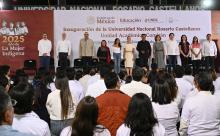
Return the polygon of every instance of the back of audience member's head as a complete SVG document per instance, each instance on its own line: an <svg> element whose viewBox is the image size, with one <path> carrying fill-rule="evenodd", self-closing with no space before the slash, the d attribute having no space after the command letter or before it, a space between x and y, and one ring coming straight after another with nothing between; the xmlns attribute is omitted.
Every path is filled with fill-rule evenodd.
<svg viewBox="0 0 220 136"><path fill-rule="evenodd" d="M96 70L93 68L91 69L89 74L91 75L89 76L93 76L96 75Z"/></svg>
<svg viewBox="0 0 220 136"><path fill-rule="evenodd" d="M22 72L18 77L17 75L17 80L15 84L16 85L20 83L27 83L28 81L28 75L25 73L22 74Z"/></svg>
<svg viewBox="0 0 220 136"><path fill-rule="evenodd" d="M152 63L151 66L151 70L156 72L158 68L158 67L157 63Z"/></svg>
<svg viewBox="0 0 220 136"><path fill-rule="evenodd" d="M120 83L119 78L117 74L113 72L108 73L106 76L105 74L104 81L107 89L114 89L118 88L119 89L120 88L120 84L118 83Z"/></svg>
<svg viewBox="0 0 220 136"><path fill-rule="evenodd" d="M214 93L213 86L213 82L212 75L210 73L206 72L202 72L197 75L198 76L197 79L196 83L197 81L196 85L197 83L197 89L198 87L199 91L212 91L210 92Z"/></svg>
<svg viewBox="0 0 220 136"><path fill-rule="evenodd" d="M72 129L72 135L77 136L92 136L94 131L96 128L98 116L98 105L95 98L94 98L90 96L86 96L80 101L77 107L75 116L73 120Z"/></svg>
<svg viewBox="0 0 220 136"><path fill-rule="evenodd" d="M127 76L125 80L125 84L131 83L132 80L132 76Z"/></svg>
<svg viewBox="0 0 220 136"><path fill-rule="evenodd" d="M144 72L145 74L144 69L143 69L139 67L135 67L137 68L133 69L132 76L134 81L141 81L144 76Z"/></svg>
<svg viewBox="0 0 220 136"><path fill-rule="evenodd" d="M155 116L150 98L145 94L141 93L137 93L132 97L128 107L128 111L125 120L125 125L131 129L130 135L134 136L135 135L140 136L138 135L145 136L143 135L149 136L153 135L153 128L158 122L158 121Z"/></svg>
<svg viewBox="0 0 220 136"><path fill-rule="evenodd" d="M120 71L118 75L121 80L126 80L126 71Z"/></svg>
<svg viewBox="0 0 220 136"><path fill-rule="evenodd" d="M75 69L72 67L68 67L66 70L68 79L70 80L74 80L75 76Z"/></svg>
<svg viewBox="0 0 220 136"><path fill-rule="evenodd" d="M107 65L103 65L99 67L99 71L101 79L102 78L104 78L106 74L107 75L109 72L110 74L110 69Z"/></svg>
<svg viewBox="0 0 220 136"><path fill-rule="evenodd" d="M215 70L216 69L209 69L208 71L211 75L214 82L217 78L217 74Z"/></svg>
<svg viewBox="0 0 220 136"><path fill-rule="evenodd" d="M5 75L9 76L10 72L10 66L6 65L2 65L1 67L0 65L0 75L2 75L7 76Z"/></svg>
<svg viewBox="0 0 220 136"><path fill-rule="evenodd" d="M13 106L10 96L3 90L0 89L0 126L3 125L12 125L14 113Z"/></svg>
<svg viewBox="0 0 220 136"><path fill-rule="evenodd" d="M184 68L184 74L187 75L192 75L192 69L190 65L186 65Z"/></svg>
<svg viewBox="0 0 220 136"><path fill-rule="evenodd" d="M34 98L34 89L32 85L28 83L20 83L17 85L9 91L9 95L10 95L12 99L16 100L17 102L16 106L14 108L14 112L17 114L23 114L28 113L32 111L32 106Z"/></svg>
<svg viewBox="0 0 220 136"><path fill-rule="evenodd" d="M0 76L0 86L1 86L6 90L4 91L8 92L10 87L10 83L7 77L5 76Z"/></svg>
<svg viewBox="0 0 220 136"><path fill-rule="evenodd" d="M169 85L166 81L162 79L159 79L155 81L152 87L152 101L156 103L159 103L160 105L167 104L171 103L172 99L171 92L169 86Z"/></svg>
<svg viewBox="0 0 220 136"><path fill-rule="evenodd" d="M35 79L39 80L45 75L47 71L46 68L42 67L40 67L37 72L34 78Z"/></svg>
<svg viewBox="0 0 220 136"><path fill-rule="evenodd" d="M88 75L89 74L91 69L88 67L84 67L83 70L83 75Z"/></svg>
<svg viewBox="0 0 220 136"><path fill-rule="evenodd" d="M182 66L178 65L174 68L173 73L174 71L174 76L177 78L182 78L184 73L184 68Z"/></svg>
<svg viewBox="0 0 220 136"><path fill-rule="evenodd" d="M79 71L76 71L75 76L75 80L77 80L77 81L81 78L83 77L83 72L81 70L77 70Z"/></svg>

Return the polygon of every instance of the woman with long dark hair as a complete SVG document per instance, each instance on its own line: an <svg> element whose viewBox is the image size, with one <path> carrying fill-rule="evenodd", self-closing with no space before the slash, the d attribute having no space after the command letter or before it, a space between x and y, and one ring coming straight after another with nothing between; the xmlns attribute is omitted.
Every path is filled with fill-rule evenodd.
<svg viewBox="0 0 220 136"><path fill-rule="evenodd" d="M68 79L65 74L60 73L56 75L55 86L56 86L56 90L50 93L48 96L46 104L47 109L50 115L51 123L51 131L52 135L60 135L60 133L62 130L64 128L68 126L72 123L75 111L76 99L75 100L73 93L72 95L69 88Z"/></svg>
<svg viewBox="0 0 220 136"><path fill-rule="evenodd" d="M120 39L118 38L116 38L114 42L113 49L112 47L113 51L114 65L114 69L115 73L119 74L120 72L121 58L121 46Z"/></svg>
<svg viewBox="0 0 220 136"><path fill-rule="evenodd" d="M98 59L99 57L99 61L102 65L103 63L106 64L104 63L110 64L111 59L110 50L108 46L107 47L107 43L106 40L102 40L101 42L101 46L98 48L97 55Z"/></svg>
<svg viewBox="0 0 220 136"><path fill-rule="evenodd" d="M67 127L62 131L60 136L111 136L109 131L105 128L102 126L97 124L98 114L98 104L96 103L96 99L90 96L87 96L81 100L77 107L75 116L73 121L72 126Z"/></svg>
<svg viewBox="0 0 220 136"><path fill-rule="evenodd" d="M182 35L181 38L181 42L179 43L180 53L181 62L183 66L185 66L189 64L190 50L190 46L189 48L190 45L188 41L187 40L187 36L186 35Z"/></svg>
<svg viewBox="0 0 220 136"><path fill-rule="evenodd" d="M129 104L128 111L125 120L124 124L121 125L117 131L117 132L116 136L165 136L165 130L163 126L159 124L157 118L155 117L153 109L150 98L146 95L142 93L136 93L132 98Z"/></svg>

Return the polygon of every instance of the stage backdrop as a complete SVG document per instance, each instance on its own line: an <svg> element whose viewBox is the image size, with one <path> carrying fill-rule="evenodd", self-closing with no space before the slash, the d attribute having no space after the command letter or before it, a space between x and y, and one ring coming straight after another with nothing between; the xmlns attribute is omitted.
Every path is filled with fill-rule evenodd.
<svg viewBox="0 0 220 136"><path fill-rule="evenodd" d="M54 11L54 37L55 45L60 38L61 40L61 34L64 30L67 34L69 39L72 43L72 58L79 58L79 40L83 37L83 33L88 30L90 38L94 40L96 48L96 51L100 43L100 41L104 39L108 42L108 46L112 46L113 42L116 37L120 38L123 43L125 42L128 35L131 35L135 45L140 39L140 35L143 33L147 34L147 39L152 43L156 34L160 34L163 41L168 39L168 34L172 32L175 33L176 39L179 40L182 34L186 34L190 43L193 36L197 36L201 39L204 39L207 33L211 33L211 11L147 11L87 11Z"/></svg>
<svg viewBox="0 0 220 136"><path fill-rule="evenodd" d="M38 62L38 53L37 46L38 42L42 37L42 33L45 32L48 34L48 38L53 41L53 11L1 11L0 14L0 23L1 21L0 30L0 65L5 64L7 64L11 66L11 70L14 71L19 68L23 68L23 64L24 60L31 59L37 60ZM16 29L17 26L20 29ZM10 27L12 28L11 30L10 32Z"/></svg>

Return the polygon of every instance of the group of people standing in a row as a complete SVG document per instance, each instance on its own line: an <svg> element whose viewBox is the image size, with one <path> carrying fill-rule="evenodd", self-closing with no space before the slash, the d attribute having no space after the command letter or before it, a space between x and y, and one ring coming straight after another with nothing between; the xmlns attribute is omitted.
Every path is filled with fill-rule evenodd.
<svg viewBox="0 0 220 136"><path fill-rule="evenodd" d="M178 57L180 57L181 63L184 67L185 66L192 62L194 72L198 71L201 65L201 61L203 60L206 70L210 68L214 68L214 62L217 55L217 49L216 45L214 41L212 41L211 34L207 34L206 39L202 44L199 41L198 37L194 36L192 42L193 43L188 42L186 34L181 36L181 41L178 43L175 37L174 33L170 33L167 41L163 42L160 35L155 35L155 41L152 47L149 41L146 40L146 34L141 34L141 41L139 41L136 47L132 42L132 37L128 35L126 44L122 47L119 37L115 39L112 49L114 61L114 72L119 73L120 71L122 55L121 54L123 49L123 58L125 61L125 67L128 75L132 75L132 70L136 59L135 57L136 49L139 57L139 67L148 67L149 61L152 57L153 58L152 62L157 64L159 69L164 69L167 65L170 71L176 66ZM84 36L80 41L79 50L79 55L83 62L89 62L95 56L94 49L94 44L93 40L89 38L89 33L85 31ZM66 39L66 34L62 32L62 40L59 41L56 49L60 64L61 67L66 67L68 64L68 57L71 53L71 45L70 41ZM107 45L106 40L102 40L99 48L96 55L101 63L105 63L110 64L111 60L111 53L110 49ZM48 44L48 39L44 37L38 44L39 54L41 62L41 66L45 66L48 62L43 58L47 57L51 50L52 46ZM48 49L45 45L49 46ZM167 64L168 59L168 66Z"/></svg>

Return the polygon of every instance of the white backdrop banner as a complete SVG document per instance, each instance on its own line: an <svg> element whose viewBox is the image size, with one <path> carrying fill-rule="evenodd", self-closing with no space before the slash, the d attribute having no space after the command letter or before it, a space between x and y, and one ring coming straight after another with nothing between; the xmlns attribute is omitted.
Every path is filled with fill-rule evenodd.
<svg viewBox="0 0 220 136"><path fill-rule="evenodd" d="M112 46L115 38L120 38L122 45L124 44L128 35L132 36L133 42L135 46L139 40L142 33L147 34L147 39L153 44L155 35L159 34L162 38L162 41L166 41L170 32L174 33L177 40L180 40L181 34L186 34L190 43L193 36L198 36L200 40L205 38L207 33L211 33L211 11L118 11L104 11L96 10L98 11L75 10L65 11L59 10L54 12L54 43L56 47L57 41L61 39L61 33L65 31L69 40L71 41L72 45L72 54L71 58L74 59L79 57L79 42L82 37L83 39L83 34L85 31L89 32L90 38L94 41L96 49L100 46L100 40L106 40L110 48ZM55 54L55 58L57 58L56 53Z"/></svg>

